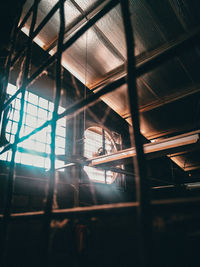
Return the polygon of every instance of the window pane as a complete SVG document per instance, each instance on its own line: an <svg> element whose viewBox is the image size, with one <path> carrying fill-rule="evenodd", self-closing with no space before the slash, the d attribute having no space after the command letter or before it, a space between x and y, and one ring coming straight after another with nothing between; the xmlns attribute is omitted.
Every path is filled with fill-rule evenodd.
<svg viewBox="0 0 200 267"><path fill-rule="evenodd" d="M57 136L56 137L56 141L55 139L56 147L65 147L65 139L61 137Z"/></svg>
<svg viewBox="0 0 200 267"><path fill-rule="evenodd" d="M34 150L35 148L35 141L33 140L28 139L26 140L22 143L23 148Z"/></svg>
<svg viewBox="0 0 200 267"><path fill-rule="evenodd" d="M35 128L37 124L37 122L36 117L30 116L32 115L27 114L26 117L26 124L31 127Z"/></svg>
<svg viewBox="0 0 200 267"><path fill-rule="evenodd" d="M33 159L34 159L33 164L33 166L40 167L44 167L44 163L45 161L44 157L38 156L34 156Z"/></svg>
<svg viewBox="0 0 200 267"><path fill-rule="evenodd" d="M46 145L44 143L36 142L35 143L35 150L41 152L45 152Z"/></svg>
<svg viewBox="0 0 200 267"><path fill-rule="evenodd" d="M14 122L12 124L12 128L11 132L12 134L16 134L18 126L18 123Z"/></svg>
<svg viewBox="0 0 200 267"><path fill-rule="evenodd" d="M58 108L58 114L62 113L62 112L66 109L60 106Z"/></svg>
<svg viewBox="0 0 200 267"><path fill-rule="evenodd" d="M25 91L25 95L24 99L27 101L28 101L28 97L29 93L28 91Z"/></svg>
<svg viewBox="0 0 200 267"><path fill-rule="evenodd" d="M47 158L45 160L45 168L48 169L50 168L50 160L51 159Z"/></svg>
<svg viewBox="0 0 200 267"><path fill-rule="evenodd" d="M59 160L55 160L55 167L58 168L64 166L64 161Z"/></svg>
<svg viewBox="0 0 200 267"><path fill-rule="evenodd" d="M52 113L54 109L54 104L55 103L49 102L49 109Z"/></svg>
<svg viewBox="0 0 200 267"><path fill-rule="evenodd" d="M16 109L20 110L21 104L20 105L20 100L19 99L15 99L14 103L15 101L15 109Z"/></svg>
<svg viewBox="0 0 200 267"><path fill-rule="evenodd" d="M10 137L10 143L14 143L14 135L11 134Z"/></svg>
<svg viewBox="0 0 200 267"><path fill-rule="evenodd" d="M28 102L32 103L36 105L38 105L38 96L34 94L33 95L30 91L28 97Z"/></svg>
<svg viewBox="0 0 200 267"><path fill-rule="evenodd" d="M41 126L45 121L44 119L38 118L37 119L37 127Z"/></svg>
<svg viewBox="0 0 200 267"><path fill-rule="evenodd" d="M34 156L33 156L30 154L25 153L21 153L21 163L27 165L33 165L34 160Z"/></svg>
<svg viewBox="0 0 200 267"><path fill-rule="evenodd" d="M39 100L39 107L41 107L45 109L48 109L48 101L45 99L40 97Z"/></svg>
<svg viewBox="0 0 200 267"><path fill-rule="evenodd" d="M24 129L24 135L26 135L30 133L31 131L32 133L33 128L28 126L25 126Z"/></svg>
<svg viewBox="0 0 200 267"><path fill-rule="evenodd" d="M15 161L16 163L20 163L21 161L21 152L18 152L17 150L15 157Z"/></svg>
<svg viewBox="0 0 200 267"><path fill-rule="evenodd" d="M43 119L46 120L47 120L47 110L46 110L39 108L38 109L38 117Z"/></svg>
<svg viewBox="0 0 200 267"><path fill-rule="evenodd" d="M63 127L61 127L57 126L56 129L56 135L58 135L64 137L65 137L65 136L66 132L65 134L66 129Z"/></svg>
<svg viewBox="0 0 200 267"><path fill-rule="evenodd" d="M13 110L13 120L17 122L19 121L20 113L19 111L15 110Z"/></svg>
<svg viewBox="0 0 200 267"><path fill-rule="evenodd" d="M15 95L14 94L17 90L16 86L12 85L13 84L8 83L7 89L7 93L11 95Z"/></svg>
<svg viewBox="0 0 200 267"><path fill-rule="evenodd" d="M48 119L52 119L52 112L54 108L54 103L51 102L30 92L26 91L25 94L24 113L22 127L20 133L20 137L31 133L36 127L40 126ZM41 131L33 135L28 139L18 145L18 147L35 151L42 152L50 153L51 134L51 127L49 126ZM6 128L6 137L9 142L14 142L14 138L17 131L20 113L20 106L21 92L13 102L12 101L11 109L9 112L9 119ZM24 153L17 151L15 161L19 163L40 167L44 167L48 168L50 165L50 161L44 157L29 154L24 152ZM55 151L57 155L65 155L65 139L66 121L63 117L58 123L56 131L56 147ZM15 86L9 84L7 92L12 96L17 90ZM8 152L1 157L7 160L11 158L11 154L12 153ZM63 161L57 160L56 162L57 166L61 166L65 163ZM64 108L59 106L59 112L63 112Z"/></svg>
<svg viewBox="0 0 200 267"><path fill-rule="evenodd" d="M44 129L43 130L38 132L38 133L35 134L35 138L36 140L41 142L46 143L46 138L47 140L46 135L46 131L48 130Z"/></svg>
<svg viewBox="0 0 200 267"><path fill-rule="evenodd" d="M31 114L36 116L37 114L37 106L33 105L29 103L28 102L27 109L27 113Z"/></svg>
<svg viewBox="0 0 200 267"><path fill-rule="evenodd" d="M6 126L6 130L7 132L11 132L11 128L12 122L9 120Z"/></svg>
<svg viewBox="0 0 200 267"><path fill-rule="evenodd" d="M64 118L62 118L57 121L57 125L59 125L65 127L66 125L66 119Z"/></svg>
<svg viewBox="0 0 200 267"><path fill-rule="evenodd" d="M58 155L64 155L65 153L65 152L64 148L62 148L56 147L55 150L55 154Z"/></svg>

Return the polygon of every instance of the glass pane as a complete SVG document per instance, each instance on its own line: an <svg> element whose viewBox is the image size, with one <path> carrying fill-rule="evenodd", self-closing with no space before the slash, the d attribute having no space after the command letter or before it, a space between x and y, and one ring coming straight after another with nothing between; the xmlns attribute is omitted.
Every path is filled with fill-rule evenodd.
<svg viewBox="0 0 200 267"><path fill-rule="evenodd" d="M28 102L32 103L36 105L38 105L38 96L34 94L33 95L30 91L28 97Z"/></svg>
<svg viewBox="0 0 200 267"><path fill-rule="evenodd" d="M18 126L18 123L14 122L13 121L11 133L14 134L16 134Z"/></svg>
<svg viewBox="0 0 200 267"><path fill-rule="evenodd" d="M25 126L24 129L24 135L26 135L30 133L31 131L32 133L33 128L28 126Z"/></svg>
<svg viewBox="0 0 200 267"><path fill-rule="evenodd" d="M46 139L47 139L46 135L46 131L48 130L44 129L43 130L38 132L38 133L35 134L35 138L36 140L41 142L46 143Z"/></svg>
<svg viewBox="0 0 200 267"><path fill-rule="evenodd" d="M44 119L38 118L37 119L37 127L41 126L45 121Z"/></svg>
<svg viewBox="0 0 200 267"><path fill-rule="evenodd" d="M58 155L64 155L65 153L65 152L64 148L62 148L56 147L55 150L55 154Z"/></svg>
<svg viewBox="0 0 200 267"><path fill-rule="evenodd" d="M35 150L35 141L33 140L28 139L26 140L22 143L23 147L24 148L28 149Z"/></svg>
<svg viewBox="0 0 200 267"><path fill-rule="evenodd" d="M35 150L41 152L45 152L46 145L44 143L36 142L35 143Z"/></svg>
<svg viewBox="0 0 200 267"><path fill-rule="evenodd" d="M61 137L57 136L56 137L56 141L55 139L56 147L60 147L64 148L65 146L65 139Z"/></svg>
<svg viewBox="0 0 200 267"><path fill-rule="evenodd" d="M45 99L40 97L39 100L39 105L38 103L39 107L41 107L47 109L48 109L48 101Z"/></svg>
<svg viewBox="0 0 200 267"><path fill-rule="evenodd" d="M53 103L49 101L49 109L52 113L54 109L54 103Z"/></svg>
<svg viewBox="0 0 200 267"><path fill-rule="evenodd" d="M26 119L26 124L31 127L35 128L37 126L37 122L36 117L30 116L32 115L27 114Z"/></svg>
<svg viewBox="0 0 200 267"><path fill-rule="evenodd" d="M60 106L58 108L58 114L62 113L62 112L66 109Z"/></svg>
<svg viewBox="0 0 200 267"><path fill-rule="evenodd" d="M10 137L10 143L14 143L14 135L11 134Z"/></svg>
<svg viewBox="0 0 200 267"><path fill-rule="evenodd" d="M7 160L8 154L8 152L6 152L0 155L0 160Z"/></svg>
<svg viewBox="0 0 200 267"><path fill-rule="evenodd" d="M56 129L56 135L58 135L64 137L65 137L66 133L66 128L57 126Z"/></svg>
<svg viewBox="0 0 200 267"><path fill-rule="evenodd" d="M13 114L14 112L13 116L13 120L17 122L19 121L20 113L19 111L15 110L13 110Z"/></svg>
<svg viewBox="0 0 200 267"><path fill-rule="evenodd" d="M11 95L13 95L17 90L16 86L12 85L13 84L8 83L7 89L7 93Z"/></svg>
<svg viewBox="0 0 200 267"><path fill-rule="evenodd" d="M15 157L15 161L16 163L20 163L21 161L21 152L18 152L17 150Z"/></svg>
<svg viewBox="0 0 200 267"><path fill-rule="evenodd" d="M12 122L9 120L6 126L6 130L7 132L11 132L11 128Z"/></svg>
<svg viewBox="0 0 200 267"><path fill-rule="evenodd" d="M15 109L16 109L20 110L21 104L20 105L20 100L19 99L15 99Z"/></svg>
<svg viewBox="0 0 200 267"><path fill-rule="evenodd" d="M21 163L27 165L33 165L34 160L34 156L31 155L26 153L21 153Z"/></svg>
<svg viewBox="0 0 200 267"><path fill-rule="evenodd" d="M52 118L52 112L48 112L48 120L51 120Z"/></svg>
<svg viewBox="0 0 200 267"><path fill-rule="evenodd" d="M9 142L10 140L10 134L8 133L6 133L6 138Z"/></svg>
<svg viewBox="0 0 200 267"><path fill-rule="evenodd" d="M37 106L33 105L29 103L28 102L27 109L27 113L37 116Z"/></svg>
<svg viewBox="0 0 200 267"><path fill-rule="evenodd" d="M62 118L57 121L57 125L59 125L65 127L66 125L66 119L64 118Z"/></svg>
<svg viewBox="0 0 200 267"><path fill-rule="evenodd" d="M40 167L44 167L45 163L45 161L44 157L38 156L34 156L33 166Z"/></svg>
<svg viewBox="0 0 200 267"><path fill-rule="evenodd" d="M46 110L39 108L38 109L38 117L43 119L46 120L47 120L47 110Z"/></svg>
<svg viewBox="0 0 200 267"><path fill-rule="evenodd" d="M58 168L64 166L64 161L59 160L55 160L55 168Z"/></svg>
<svg viewBox="0 0 200 267"><path fill-rule="evenodd" d="M50 160L51 159L47 158L45 160L45 168L48 169L50 168Z"/></svg>

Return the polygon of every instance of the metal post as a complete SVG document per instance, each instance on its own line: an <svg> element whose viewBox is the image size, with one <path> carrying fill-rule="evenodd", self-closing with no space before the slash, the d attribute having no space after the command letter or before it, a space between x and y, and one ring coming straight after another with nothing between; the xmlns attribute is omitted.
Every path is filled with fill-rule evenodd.
<svg viewBox="0 0 200 267"><path fill-rule="evenodd" d="M53 200L55 183L55 147L56 125L58 113L58 109L60 100L61 93L62 79L62 67L61 65L62 51L64 35L65 25L64 2L63 0L59 0L59 4L60 26L58 44L56 58L56 88L54 105L53 118L51 122L51 152L50 156L51 164L49 175L48 189L45 209L43 233L44 235L42 251L43 253L43 262L44 266L48 266L49 262L49 250L50 225L52 209Z"/></svg>
<svg viewBox="0 0 200 267"><path fill-rule="evenodd" d="M5 73L3 78L1 82L2 82L2 90L0 94L0 121L1 119L3 109L3 105L5 101L5 95L8 83L10 71L12 54L13 54L15 47L18 30L18 28L17 27L21 16L22 10L22 5L20 2L19 11L18 10L17 15L15 18L14 27L13 25L11 36L11 41L9 51L9 53L6 59L5 66Z"/></svg>
<svg viewBox="0 0 200 267"><path fill-rule="evenodd" d="M37 16L37 12L38 0L35 0L34 5L32 19L29 36L29 40L27 48L27 52L26 56L24 73L22 85L23 90L22 91L21 101L20 118L19 120L17 132L15 136L15 141L13 145L12 146L12 154L9 171L7 183L6 197L5 204L4 212L3 225L3 236L2 240L4 243L3 257L2 258L3 262L3 266L6 266L6 261L8 245L8 227L11 210L12 204L13 190L15 162L15 157L17 149L17 143L19 139L20 131L22 126L23 118L24 100L26 85L26 81L28 78L31 59L32 37Z"/></svg>
<svg viewBox="0 0 200 267"><path fill-rule="evenodd" d="M105 141L105 131L102 127L102 143L103 155L107 154L106 153L105 144L106 139ZM107 172L105 168L104 172L104 176L105 184L107 184Z"/></svg>
<svg viewBox="0 0 200 267"><path fill-rule="evenodd" d="M136 189L138 205L138 212L139 234L139 242L140 258L141 266L146 267L151 266L151 231L150 208L150 200L149 193L150 189L147 178L146 173L146 166L142 142L141 138L139 118L138 103L138 99L136 83L136 65L134 53L134 40L133 33L130 16L129 5L129 0L121 0L122 19L123 18L125 34L127 50L127 79L129 99L130 108L133 127L132 126L133 132L131 136L133 143L135 143L136 153L136 157L134 157L134 164L136 184Z"/></svg>

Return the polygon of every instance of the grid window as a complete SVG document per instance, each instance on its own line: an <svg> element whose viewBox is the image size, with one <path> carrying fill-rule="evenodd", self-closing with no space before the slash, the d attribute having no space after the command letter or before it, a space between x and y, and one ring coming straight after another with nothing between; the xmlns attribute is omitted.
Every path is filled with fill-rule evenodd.
<svg viewBox="0 0 200 267"><path fill-rule="evenodd" d="M41 131L33 135L28 139L18 145L18 150L16 154L15 161L17 163L46 168L50 167L49 153L50 155L51 132L51 128L52 127L48 126ZM51 119L54 106L55 105L51 102L30 92L26 91L25 96L25 102L24 111L23 122L20 134L20 138L21 137L28 134L33 130L44 123L47 119ZM6 138L8 142L13 143L15 134L16 134L19 120L20 112L20 99L21 95L18 96L12 103L9 111L8 120L6 127ZM65 155L65 150L66 123L65 117L57 122L56 133L56 155ZM17 90L15 86L11 84L8 84L7 92L9 96L12 96ZM0 155L0 160L10 161L11 157L11 153L10 151ZM56 167L64 166L64 161L56 159ZM64 109L63 107L59 107L60 114Z"/></svg>
<svg viewBox="0 0 200 267"><path fill-rule="evenodd" d="M106 154L109 154L115 151L116 149L113 141L109 134L105 131L104 130L104 142L103 140L103 129L100 127L90 127L85 131L84 148L84 156L88 158L92 158L98 156L98 153L99 149L103 147L103 141L104 143L105 141L105 146ZM117 175L110 171L106 171L99 169L87 166L84 166L84 169L88 176L91 181L97 182L111 184L115 180L116 176Z"/></svg>

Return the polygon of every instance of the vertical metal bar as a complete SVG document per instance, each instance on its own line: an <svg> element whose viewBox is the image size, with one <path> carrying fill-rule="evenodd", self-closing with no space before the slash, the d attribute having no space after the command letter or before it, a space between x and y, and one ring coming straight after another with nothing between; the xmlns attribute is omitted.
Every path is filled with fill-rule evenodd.
<svg viewBox="0 0 200 267"><path fill-rule="evenodd" d="M23 119L24 99L26 86L26 82L29 77L29 71L31 59L32 38L34 27L36 22L37 12L38 0L35 0L30 31L29 35L30 37L27 48L27 52L26 56L24 73L22 87L23 87L21 99L20 119L19 120L17 132L15 136L15 141L12 147L12 154L9 171L7 184L6 197L4 210L3 227L3 237L2 241L5 243L4 247L2 261L3 259L3 266L6 266L6 261L8 246L8 227L11 210L12 205L13 191L14 175L15 161L15 157L17 149L17 143L19 139L20 132L22 125Z"/></svg>
<svg viewBox="0 0 200 267"><path fill-rule="evenodd" d="M18 30L17 29L18 24L21 16L22 10L22 5L20 4L19 10L17 13L11 35L11 41L10 46L9 53L6 60L5 65L5 72L4 76L2 80L2 89L0 97L0 121L1 119L2 114L3 108L2 110L5 99L5 95L8 83L10 71L12 54L13 54L15 47Z"/></svg>
<svg viewBox="0 0 200 267"><path fill-rule="evenodd" d="M105 143L105 131L102 127L102 143L103 155L106 154ZM104 175L105 185L107 182L107 172L108 171L104 170Z"/></svg>
<svg viewBox="0 0 200 267"><path fill-rule="evenodd" d="M133 133L131 136L133 143L135 143L136 153L136 157L134 158L134 162L136 185L136 189L138 205L138 211L139 233L139 240L140 258L141 266L145 267L147 266L151 266L151 230L150 207L150 198L149 194L150 190L146 173L146 166L145 159L141 137L138 106L138 99L136 83L136 63L134 53L134 39L130 16L129 5L129 0L121 0L121 5L122 15L124 26L127 50L127 78L128 88L129 100L132 122L133 128L132 126Z"/></svg>
<svg viewBox="0 0 200 267"><path fill-rule="evenodd" d="M44 226L43 232L44 236L43 245L43 260L44 266L48 266L49 262L48 255L49 257L49 248L50 250L49 244L50 238L49 240L50 232L50 225L52 209L53 200L55 183L55 145L56 127L56 123L58 114L58 110L60 99L61 94L62 78L62 67L61 65L62 51L64 35L65 25L64 2L65 1L61 0L59 2L59 7L60 25L58 43L56 59L56 88L54 105L53 118L51 124L51 150L50 159L51 163L49 179L47 197L45 209Z"/></svg>

